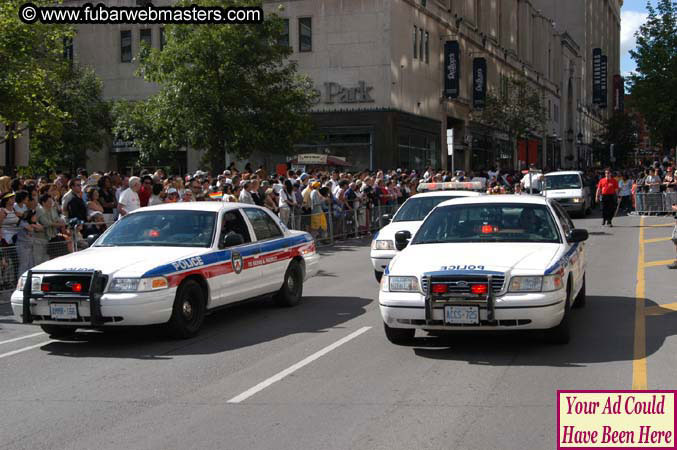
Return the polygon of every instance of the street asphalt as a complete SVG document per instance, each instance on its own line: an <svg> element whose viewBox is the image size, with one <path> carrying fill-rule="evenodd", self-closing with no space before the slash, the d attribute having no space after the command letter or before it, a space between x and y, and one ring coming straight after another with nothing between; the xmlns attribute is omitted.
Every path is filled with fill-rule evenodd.
<svg viewBox="0 0 677 450"><path fill-rule="evenodd" d="M212 314L199 337L183 341L167 339L159 328L80 333L72 340L50 342L37 326L16 324L6 304L0 306L0 448L15 449L361 449L554 449L556 438L556 390L561 389L674 389L677 366L677 273L664 267L676 255L670 237L672 219L663 217L619 217L612 228L601 228L601 218L576 219L576 226L589 229L586 308L573 310L573 338L568 346L551 346L534 334L465 334L437 337L420 336L413 346L394 346L385 339L377 302L378 288L369 259L369 243L356 241L323 250L322 272L304 285L304 301L295 308L277 308L268 300L259 300ZM646 287L638 290L638 279Z"/></svg>

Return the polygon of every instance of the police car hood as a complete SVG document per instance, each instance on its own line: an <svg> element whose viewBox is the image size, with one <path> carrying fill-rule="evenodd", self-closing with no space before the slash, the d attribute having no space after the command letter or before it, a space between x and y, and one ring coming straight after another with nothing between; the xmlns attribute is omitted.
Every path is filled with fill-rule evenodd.
<svg viewBox="0 0 677 450"><path fill-rule="evenodd" d="M561 249L561 244L551 243L450 243L448 244L428 244L410 245L396 255L388 269L389 275L421 275L428 272L443 271L469 271L524 272L528 274L542 274L555 261Z"/></svg>
<svg viewBox="0 0 677 450"><path fill-rule="evenodd" d="M156 267L193 256L205 253L210 250L206 248L184 247L152 247L148 246L138 247L92 247L85 250L73 253L45 262L34 268L36 270L80 270L84 271L99 270L106 275L137 277Z"/></svg>

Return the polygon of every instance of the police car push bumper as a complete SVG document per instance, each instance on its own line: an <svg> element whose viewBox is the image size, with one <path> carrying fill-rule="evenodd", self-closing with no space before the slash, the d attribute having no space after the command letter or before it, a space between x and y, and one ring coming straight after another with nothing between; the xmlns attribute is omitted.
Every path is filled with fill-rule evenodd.
<svg viewBox="0 0 677 450"><path fill-rule="evenodd" d="M560 290L555 292L543 293L530 293L494 295L490 292L483 300L452 299L442 302L433 302L430 296L418 293L381 292L379 308L384 321L390 328L402 328L436 330L472 330L523 329L545 330L556 326L562 321L565 309L566 291ZM461 311L476 309L478 315L476 323L467 319L465 324L450 324L447 315L458 306ZM387 276L382 280L387 283Z"/></svg>

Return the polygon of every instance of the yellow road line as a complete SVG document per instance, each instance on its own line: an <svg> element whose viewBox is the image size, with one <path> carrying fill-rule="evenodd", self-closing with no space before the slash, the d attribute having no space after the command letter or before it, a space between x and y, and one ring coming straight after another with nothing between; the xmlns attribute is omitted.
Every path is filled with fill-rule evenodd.
<svg viewBox="0 0 677 450"><path fill-rule="evenodd" d="M632 390L647 390L646 340L645 299L645 293L644 260L645 256L644 245L644 216L640 218L639 239L639 249L638 254L636 291L635 296L636 300L634 337L633 373Z"/></svg>
<svg viewBox="0 0 677 450"><path fill-rule="evenodd" d="M663 304L650 307L645 309L645 316L654 316L666 314L677 311L677 303L672 303L668 304Z"/></svg>
<svg viewBox="0 0 677 450"><path fill-rule="evenodd" d="M666 223L668 224L662 224L646 225L645 227L657 228L660 227L672 227L675 225L671 223ZM644 225L639 225L642 226Z"/></svg>
<svg viewBox="0 0 677 450"><path fill-rule="evenodd" d="M660 238L648 239L643 241L644 244L655 243L669 241L673 239L670 237L662 237Z"/></svg>
<svg viewBox="0 0 677 450"><path fill-rule="evenodd" d="M644 263L643 266L644 268L661 266L668 265L674 262L674 258L669 260L653 261Z"/></svg>

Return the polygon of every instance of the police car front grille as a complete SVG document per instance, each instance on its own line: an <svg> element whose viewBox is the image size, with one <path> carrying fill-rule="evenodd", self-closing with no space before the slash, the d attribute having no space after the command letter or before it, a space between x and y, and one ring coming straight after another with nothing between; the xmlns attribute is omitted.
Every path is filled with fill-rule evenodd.
<svg viewBox="0 0 677 450"><path fill-rule="evenodd" d="M53 275L44 275L41 282L49 285L49 293L72 293L72 288L66 283L80 283L82 286L82 293L86 295L89 291L91 276L89 275ZM103 292L107 284L108 276L103 275L98 278L98 285L95 291L99 293Z"/></svg>
<svg viewBox="0 0 677 450"><path fill-rule="evenodd" d="M434 277L433 282L437 284L442 283L447 285L447 292L450 294L470 294L471 285L478 283L487 282L487 276L446 276L444 277ZM492 278L492 290L494 294L500 293L503 289L505 281L505 275L494 275ZM425 295L428 291L428 278L423 277L421 284L422 290Z"/></svg>

